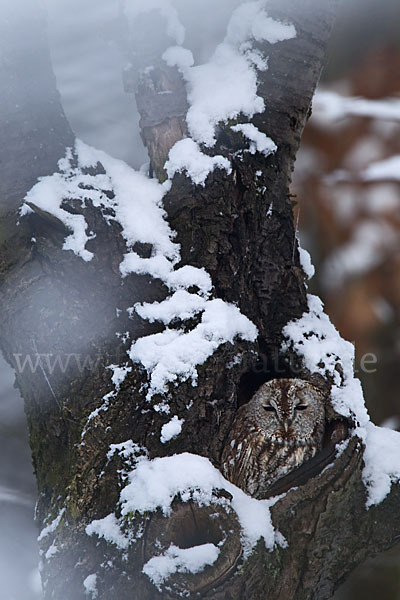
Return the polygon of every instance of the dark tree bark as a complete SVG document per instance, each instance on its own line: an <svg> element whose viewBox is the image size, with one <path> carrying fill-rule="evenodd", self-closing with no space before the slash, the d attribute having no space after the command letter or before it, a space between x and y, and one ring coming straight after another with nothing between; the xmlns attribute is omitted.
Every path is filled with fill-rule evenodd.
<svg viewBox="0 0 400 600"><path fill-rule="evenodd" d="M231 160L232 175L219 170L209 175L205 187L196 186L184 175L176 175L164 202L170 224L181 246L181 263L205 268L212 277L214 296L236 304L257 326L259 334L255 343L239 341L222 345L200 368L197 388L187 381L172 388L174 413L186 421L179 438L163 446L159 433L169 416L149 409L161 398L146 402L146 373L135 363L106 410L87 423L88 416L103 403L102 397L114 389L108 365L126 362L127 343L115 337L115 331L130 331L131 340L160 330L137 316L128 320L125 309L137 302L163 300L168 292L159 279L131 274L122 281L118 268L126 247L117 223L108 224L89 201L85 209L71 199L68 211L83 214L96 237L86 244L95 257L88 263L61 248L66 232L62 223L37 210L17 224L16 208L38 175L50 174L73 139L60 105L46 49L42 44L44 96L52 111L34 102L25 89L31 82L14 79L20 57L12 53L5 75L8 91L22 112L14 118L13 136L6 130L9 158L1 160L2 197L13 212L1 221L10 229L0 252L1 344L7 360L16 368L18 385L24 397L39 495L37 514L39 528L54 524L42 538L44 597L77 600L86 597L83 582L89 574L97 573L98 598L173 598L187 589L193 597L304 600L329 598L352 568L368 556L396 544L400 536L399 486L381 504L366 511L362 477L363 447L355 437L337 459L330 449L281 485L279 493L289 490L272 508L273 524L286 538L288 546L267 550L261 540L248 560L243 558L238 521L224 506L201 507L175 499L169 519L159 512L134 518L125 524L128 531L145 533L122 554L114 545L84 533L87 524L117 511L123 465L117 455L107 461L109 446L129 440L147 448L150 458L188 451L208 458L218 469L224 444L238 407L248 400L263 380L293 375L293 365L281 351L283 326L307 311L306 290L296 242L289 186L295 157L322 66L334 15L333 2L293 1L282 8L280 0L270 2L269 14L283 21L289 19L296 27L297 37L284 43L259 47L269 58L269 69L260 74L260 92L268 109L253 119L256 126L277 142L278 151L266 159L259 154L234 155L246 142L222 123L215 151ZM172 542L183 547L222 540L228 531L218 562L197 575L175 574L160 593L142 572L144 563ZM181 110L172 115L166 107L155 123L142 113L143 132L156 173L162 178L161 160L184 129ZM41 362L35 372L21 369L21 358L42 354L87 356L86 369L71 361L67 368L49 373ZM38 168L36 135L46 143L42 161ZM42 20L35 18L31 32L43 40ZM301 364L295 373L296 377L313 378ZM141 80L136 97L152 92ZM154 76L171 83L170 72L162 70ZM25 123L34 128L34 135L26 137ZM170 87L180 95L183 89L175 83ZM239 353L242 361L228 368ZM146 257L147 247L135 248ZM20 172L19 186L11 185ZM318 382L329 390L329 380ZM48 552L54 542L58 553ZM255 171L262 172L256 184ZM30 142L22 149L23 138Z"/></svg>

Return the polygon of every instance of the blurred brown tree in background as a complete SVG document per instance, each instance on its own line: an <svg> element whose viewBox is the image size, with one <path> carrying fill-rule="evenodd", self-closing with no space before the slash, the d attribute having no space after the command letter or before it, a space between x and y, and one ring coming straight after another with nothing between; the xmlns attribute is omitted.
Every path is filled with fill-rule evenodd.
<svg viewBox="0 0 400 600"><path fill-rule="evenodd" d="M297 216L302 243L311 253L316 273L310 284L311 290L323 299L327 313L345 338L355 343L358 375L362 381L368 409L375 422L394 429L400 429L400 162L400 41L398 31L400 7L390 2L380 5L370 2L365 14L356 13L355 7L348 7L337 25L332 51L332 61L313 103L313 114L306 127L297 161L292 190L297 202ZM400 599L400 553L397 549L368 562L359 568L336 595L336 600L376 599L395 600Z"/></svg>

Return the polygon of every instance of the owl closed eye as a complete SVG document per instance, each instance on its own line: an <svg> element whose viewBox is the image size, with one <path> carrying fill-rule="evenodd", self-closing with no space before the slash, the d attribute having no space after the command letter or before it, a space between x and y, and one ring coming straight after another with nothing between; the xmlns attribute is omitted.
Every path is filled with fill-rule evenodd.
<svg viewBox="0 0 400 600"><path fill-rule="evenodd" d="M282 477L311 458L321 449L325 426L325 412L323 395L314 385L299 379L276 379L262 385L247 404L242 406L239 410L222 456L222 471L227 479L254 497L262 498L270 486Z"/></svg>

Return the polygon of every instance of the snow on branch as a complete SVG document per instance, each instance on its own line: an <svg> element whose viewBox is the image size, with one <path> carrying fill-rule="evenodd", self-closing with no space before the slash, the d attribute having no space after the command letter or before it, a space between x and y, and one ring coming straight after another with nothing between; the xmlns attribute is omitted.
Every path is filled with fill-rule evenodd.
<svg viewBox="0 0 400 600"><path fill-rule="evenodd" d="M72 199L83 208L90 202L101 211L107 221L115 220L120 224L127 251L120 265L121 276L126 277L130 273L147 274L160 279L171 291L171 295L161 302L137 304L129 309L130 315L134 312L151 322L157 320L164 323L165 328L163 332L141 338L133 342L128 354L132 361L142 364L149 372L150 384L147 396L149 401L155 393L166 394L168 383L191 379L195 383L197 379L197 366L209 358L222 343L232 342L237 337L253 342L257 335L257 328L234 306L217 298L211 299L212 284L210 276L204 269L188 265L175 269L176 264L180 259L180 247L173 241L175 234L168 225L162 203L163 195L169 190L170 182L161 184L132 169L122 161L113 158L77 140L74 153L69 149L59 165L61 172L40 180L26 197L39 208L57 216L73 231L66 239L64 249L69 239L68 247L85 260L90 260L93 255L84 248L89 237L85 232L86 223L83 215L72 215L62 207ZM200 323L188 331L167 328L169 324L178 317L183 323L195 315L199 315ZM130 368L126 365L111 365L116 393ZM150 258L142 258L132 249L137 241L151 245L152 251ZM89 170L99 164L104 168L105 174L90 174ZM21 210L21 216L31 211L25 203ZM197 288L197 292L187 292L189 288ZM71 221L70 217L79 217L79 221Z"/></svg>
<svg viewBox="0 0 400 600"><path fill-rule="evenodd" d="M400 433L376 426L371 421L364 403L363 394L360 381L354 376L354 345L342 338L323 310L323 304L317 296L308 295L308 310L302 317L287 324L282 331L286 339L281 349L285 352L291 349L303 359L305 367L312 373L319 373L332 382L331 396L333 408L340 414L354 422L353 434L359 437L365 445L363 479L367 492L367 507L381 502L390 491L392 483L397 483L400 479Z"/></svg>
<svg viewBox="0 0 400 600"><path fill-rule="evenodd" d="M167 188L157 182L134 170L125 163L87 145L76 139L75 149L76 163L72 149L67 149L65 158L59 161L60 172L41 179L28 193L24 200L60 219L72 233L65 240L64 249L69 249L88 262L94 257L85 247L88 240L94 238L95 234L86 234L87 224L83 215L72 214L63 208L70 201L75 201L84 209L89 202L103 213L106 220L116 220L121 226L128 250L137 242L147 243L153 246L152 264L166 260L173 264L178 260L179 248L172 240L173 234L165 219L165 213L162 207L162 199ZM88 169L97 167L99 163L105 168L105 174L89 174ZM30 212L29 205L24 204L20 210L21 217ZM114 217L109 217L103 209L111 210ZM146 272L145 266L139 262L138 267ZM151 270L150 264L147 271Z"/></svg>
<svg viewBox="0 0 400 600"><path fill-rule="evenodd" d="M188 453L153 459L140 458L135 469L128 474L128 483L120 493L120 506L122 517L118 520L113 512L103 519L94 521L86 527L86 534L95 535L125 550L139 538L132 533L128 536L123 530L124 520L132 514L146 514L160 509L165 516L171 515L173 501L178 495L183 503L190 501L195 503L199 506L222 505L236 513L242 532L242 544L244 555L248 556L259 539L263 538L266 547L271 550L278 544L284 547L286 543L281 534L275 530L271 520L270 509L278 498L266 500L255 500L225 479L207 458ZM144 571L157 586L165 581L170 574L177 572L199 572L208 564L212 564L218 558L218 548L212 544L193 547L187 552L177 547L170 547L166 552L146 563ZM215 493L219 490L227 490L228 496Z"/></svg>
<svg viewBox="0 0 400 600"><path fill-rule="evenodd" d="M219 123L238 118L241 114L249 119L265 110L264 100L257 93L257 70L262 71L268 69L268 60L258 51L253 48L253 42L268 42L272 44L290 39L296 36L296 31L293 25L281 23L269 17L265 10L266 2L259 0L240 5L233 13L228 25L226 37L217 47L209 62L201 65L195 65L192 53L187 49L180 46L171 47L164 53L163 58L168 66L175 66L179 68L186 82L189 107L186 119L191 139L179 140L171 150L166 167L168 176L172 177L175 172L186 171L195 184L203 184L209 172L216 166L228 169L229 165L224 157L220 156L209 157L201 152L201 144L211 149L216 143L216 128ZM251 123L240 123L231 129L241 133L250 140L250 153L260 152L267 156L277 150L275 143Z"/></svg>
<svg viewBox="0 0 400 600"><path fill-rule="evenodd" d="M200 323L186 333L183 329L167 329L163 332L143 337L133 343L129 353L131 360L140 361L151 375L149 391L147 397L149 401L155 393L164 394L168 391L167 383L191 379L194 385L197 380L197 371L196 366L205 362L221 344L228 342L233 343L236 336L248 341L255 341L257 334L257 329L249 319L240 313L239 309L233 305L218 299L214 299L204 302L202 315Z"/></svg>

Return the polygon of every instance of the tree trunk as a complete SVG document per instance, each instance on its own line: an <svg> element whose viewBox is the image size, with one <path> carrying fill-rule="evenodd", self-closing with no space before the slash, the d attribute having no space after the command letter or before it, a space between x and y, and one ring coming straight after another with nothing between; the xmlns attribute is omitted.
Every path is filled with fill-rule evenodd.
<svg viewBox="0 0 400 600"><path fill-rule="evenodd" d="M340 456L323 455L281 487L282 497L271 507L273 524L287 541L268 550L261 539L249 557L243 554L239 522L227 503L226 491L215 492L215 501L206 507L175 497L169 517L160 511L129 515L122 524L131 540L123 551L110 541L87 533L87 525L110 515L121 516L119 500L131 456L110 452L110 445L132 440L137 448L146 448L150 459L186 452L206 457L220 469L222 451L237 411L263 382L279 377L312 378L306 368L282 351L282 327L307 311L305 277L299 261L289 187L294 161L322 65L334 15L333 1L282 4L271 0L268 13L275 19L293 22L298 36L281 44L259 46L268 59L269 69L259 74L259 93L265 100L266 110L253 118L253 123L276 142L279 150L266 158L261 153L237 155L247 142L221 122L214 152L228 158L233 172L217 170L208 176L205 186L195 185L183 174L176 174L163 202L169 224L181 248L178 268L185 265L206 269L212 280L214 297L236 305L259 329L256 341L237 340L223 344L199 367L196 387L189 379L170 386L168 395L146 398L148 375L137 363L128 362L127 352L132 341L164 329L126 311L136 303L162 301L169 292L160 279L132 273L122 280L119 269L127 248L116 220L106 220L93 202L64 201L64 208L71 214L82 214L96 236L85 245L94 256L90 263L61 248L68 231L61 221L31 203L32 212L17 223L16 208L38 175L51 174L65 147L73 145L71 133L61 108L47 53L43 44L43 100L36 102L26 88L33 82L14 79L21 58L12 53L5 75L10 96L21 112L13 116L13 135L6 128L7 157L1 160L2 197L13 211L2 218L9 231L1 247L1 345L7 359L16 370L17 383L24 397L39 495L37 510L43 566L44 598L78 600L87 597L87 576L96 575L97 598L175 598L188 593L191 597L305 600L329 598L348 572L367 556L394 545L400 534L400 491L397 486L379 506L365 510L365 490L361 479L363 447L354 437ZM155 173L163 179L163 163L171 146L185 131L181 84L160 62L155 76L162 80L161 87L179 95L179 109L172 115L168 106L154 122L145 115L150 91L141 78L136 93L142 112L143 132ZM220 544L219 560L198 574L176 573L159 590L142 571L144 564L174 543L183 549L207 543ZM160 431L173 415L185 420L180 436L165 444L160 441ZM131 369L120 385L115 385L109 365L124 365ZM30 33L43 41L43 20L35 17ZM151 248L138 244L133 249L143 258L149 257ZM104 173L102 165L86 169L88 175ZM43 138L44 152L36 162L38 141ZM158 406L169 401L170 416ZM50 367L61 356L62 368ZM11 50L16 43L2 39ZM30 136L24 130L35 123ZM329 389L329 380L319 383Z"/></svg>

